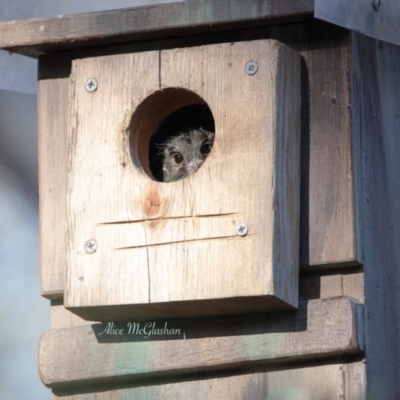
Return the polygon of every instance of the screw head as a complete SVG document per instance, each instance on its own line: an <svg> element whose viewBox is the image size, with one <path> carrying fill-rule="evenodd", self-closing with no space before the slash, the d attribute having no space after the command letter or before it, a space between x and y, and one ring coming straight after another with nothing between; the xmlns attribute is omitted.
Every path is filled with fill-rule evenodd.
<svg viewBox="0 0 400 400"><path fill-rule="evenodd" d="M96 252L97 248L97 244L95 240L91 239L91 240L86 241L84 247L85 251L87 254L91 254L95 252Z"/></svg>
<svg viewBox="0 0 400 400"><path fill-rule="evenodd" d="M98 86L98 84L97 80L93 78L90 78L86 81L85 86L86 90L90 92L92 92L96 90Z"/></svg>
<svg viewBox="0 0 400 400"><path fill-rule="evenodd" d="M245 70L248 75L253 75L257 72L258 68L258 64L256 62L252 61L251 61L246 64Z"/></svg>
<svg viewBox="0 0 400 400"><path fill-rule="evenodd" d="M382 0L373 0L373 5L375 10L378 11L381 9L382 5Z"/></svg>
<svg viewBox="0 0 400 400"><path fill-rule="evenodd" d="M239 223L236 227L236 232L238 236L246 236L248 232L248 228L247 224L243 223Z"/></svg>

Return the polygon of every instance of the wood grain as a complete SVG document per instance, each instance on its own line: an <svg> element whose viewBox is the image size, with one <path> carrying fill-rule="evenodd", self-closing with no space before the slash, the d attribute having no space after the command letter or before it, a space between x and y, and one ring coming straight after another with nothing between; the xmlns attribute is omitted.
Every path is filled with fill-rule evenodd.
<svg viewBox="0 0 400 400"><path fill-rule="evenodd" d="M348 35L345 31L332 26L315 24L306 29L300 28L296 33L292 32L297 45L293 48L301 48L305 63L302 105L303 109L302 120L303 125L302 134L302 164L301 259L303 270L307 267L320 269L335 266L355 266L361 261L356 242L353 169L352 162L351 131L349 107L350 99L349 64L349 48ZM306 36L305 43L298 39Z"/></svg>
<svg viewBox="0 0 400 400"><path fill-rule="evenodd" d="M67 209L66 205L67 197L67 168L69 153L68 126L69 78L70 60L67 55L50 55L41 58L39 62L38 105L39 179L40 248L41 282L41 292L45 297L52 298L62 297L66 272L67 220L66 215Z"/></svg>
<svg viewBox="0 0 400 400"><path fill-rule="evenodd" d="M365 400L367 397L367 391L366 368L366 361L364 360L360 362L356 362L348 363L343 365L343 374L345 391L344 392L344 399L355 400Z"/></svg>
<svg viewBox="0 0 400 400"><path fill-rule="evenodd" d="M387 400L400 397L400 332L399 328L400 302L399 292L400 278L400 174L400 98L398 89L400 84L400 48L355 34L352 37L352 78L353 82L352 107L354 134L354 145L357 179L357 203L361 216L360 221L361 243L363 251L365 278L366 335L368 398Z"/></svg>
<svg viewBox="0 0 400 400"><path fill-rule="evenodd" d="M301 227L301 271L318 271L335 268L351 268L362 265L362 254L358 240L360 235L355 202L355 184L352 146L351 97L349 31L323 22L312 21L305 23L282 25L242 31L238 30L210 37L204 37L204 41L209 40L241 41L265 37L275 39L293 48L303 56L302 75L302 106Z"/></svg>
<svg viewBox="0 0 400 400"><path fill-rule="evenodd" d="M303 56L302 75L302 97L301 218L301 271L318 271L335 268L351 268L362 265L362 255L358 241L359 235L357 216L357 209L354 201L355 195L354 167L352 157L351 92L349 48L350 44L348 31L339 27L321 22L314 21L306 23L268 27L243 31L239 30L212 36L202 36L203 43L213 43L217 41L241 41L259 38L270 38L278 40L299 52ZM174 44L180 46L179 41Z"/></svg>
<svg viewBox="0 0 400 400"><path fill-rule="evenodd" d="M362 272L353 272L345 274L324 274L326 275L315 274L301 275L299 283L299 301L321 299L326 299L332 297L338 297L343 296L352 297L362 303L364 303L364 276ZM65 308L61 299L57 299L51 301L51 329L53 330L73 327L83 325L88 325L91 323L79 317Z"/></svg>
<svg viewBox="0 0 400 400"><path fill-rule="evenodd" d="M327 0L316 0L314 16L327 22L341 26L352 31L361 33L374 38L400 46L400 37L398 34L398 28L400 17L400 3L396 0L385 0L385 4L377 10L374 3L367 2L363 0L354 0L350 2L345 0L339 0L334 2Z"/></svg>
<svg viewBox="0 0 400 400"><path fill-rule="evenodd" d="M128 335L126 324L115 325L118 329L124 328L123 335L108 335L104 333L107 324L98 324L46 332L41 339L39 353L39 368L42 381L51 388L57 388L70 386L118 382L124 380L133 381L145 377L174 375L202 371L227 369L254 365L254 363L279 363L361 353L363 346L363 306L353 299L344 297L331 299L302 302L298 312L241 316L217 317L210 319L199 319L167 321L167 329L180 329L172 335L151 336L147 339L139 335ZM165 321L160 326L156 325L156 329L165 327Z"/></svg>
<svg viewBox="0 0 400 400"><path fill-rule="evenodd" d="M165 39L172 36L183 36L225 30L247 28L272 23L309 19L313 16L313 0L298 0L294 2L283 2L279 0L266 1L262 0L205 0L174 3L165 5L117 10L46 19L39 19L23 21L13 21L0 24L0 48L26 55L36 57L41 54L49 52L121 43L129 43L146 40Z"/></svg>
<svg viewBox="0 0 400 400"><path fill-rule="evenodd" d="M74 61L72 71L70 128L72 132L68 203L69 227L68 279L65 306L85 319L96 320L175 317L253 312L294 307L298 300L300 121L300 59L298 54L275 41L252 41L164 51L101 57ZM150 136L167 113L196 100L208 103L215 117L216 137L211 154L198 172L183 180L168 184L153 181L146 173L147 146ZM99 87L95 93L84 91L84 82L92 75L98 79ZM84 242L95 238L98 248L94 254L85 254ZM244 69L249 60L258 61L258 72L254 75L247 75ZM235 226L244 221L250 229L246 237L238 237ZM133 146L130 159L127 135Z"/></svg>
<svg viewBox="0 0 400 400"><path fill-rule="evenodd" d="M100 48L65 54L65 65L58 65L49 61L50 68L40 67L40 77L45 72L53 74L53 85L60 85L61 79L68 79L71 59L110 54L143 51L150 49L186 47L191 45L233 40L241 41L269 37L275 38L299 51L304 59L302 78L302 167L301 256L302 270L312 269L317 270L342 267L346 268L359 265L362 260L360 246L357 242L360 238L359 229L355 213L360 212L354 203L354 179L351 158L351 146L349 103L348 99L350 82L345 79L336 80L336 75L347 74L345 65L348 61L348 33L340 28L322 23L313 22L279 27L235 31L228 34L222 33L193 38L139 44L132 46L119 46ZM40 148L48 148L49 162L43 155L40 159L41 170L46 171L46 179L57 183L57 196L48 191L40 189L41 199L46 208L41 208L41 217L49 235L42 236L45 243L41 243L42 261L42 294L48 298L62 297L64 289L65 264L64 260L65 244L57 238L64 233L63 222L65 213L61 206L67 197L66 186L60 183L65 175L65 165L56 158L65 159L63 155L67 148L67 124L57 124L57 115L64 119L67 91L55 88L53 96L64 96L64 100L60 100L64 106L52 102L58 113L40 113L41 126L55 126L57 136L40 134ZM326 76L332 77L329 84L336 95L336 103L326 101ZM49 85L50 75L45 83L40 79L39 85ZM46 58L42 56L39 65L45 63ZM59 53L52 58L61 59ZM316 110L310 114L310 108ZM333 115L332 109L338 110ZM56 161L51 162L52 155Z"/></svg>
<svg viewBox="0 0 400 400"><path fill-rule="evenodd" d="M51 301L51 307L50 311L51 319L51 329L54 330L59 329L70 328L78 326L91 324L90 322L79 317L75 314L69 311L64 307L62 299L56 299Z"/></svg>
<svg viewBox="0 0 400 400"><path fill-rule="evenodd" d="M301 300L317 299L321 299L339 296L347 296L352 297L364 304L364 273L357 271L342 274L337 272L321 274L317 273L301 275L299 285L299 295Z"/></svg>
<svg viewBox="0 0 400 400"><path fill-rule="evenodd" d="M280 25L258 29L231 32L227 34L221 33L218 40L237 41L266 37L278 40L299 52L303 56L302 75L302 107L301 226L301 268L302 272L338 268L351 268L362 265L362 255L358 241L360 235L357 219L357 208L354 201L355 195L354 167L352 157L351 91L350 70L350 45L349 32L333 25L315 21L289 25Z"/></svg>
<svg viewBox="0 0 400 400"><path fill-rule="evenodd" d="M54 396L54 400L128 400L132 399L145 400L152 400L157 398L176 399L233 400L252 399L282 400L286 399L307 400L335 399L354 400L364 400L364 394L352 392L352 388L345 388L345 382L354 375L346 371L365 368L365 364L358 362L347 364L334 364L310 366L295 368L284 371L283 370L217 377L200 380L188 380L151 386L144 386L109 390L93 393L86 393L71 395L69 391L58 393Z"/></svg>

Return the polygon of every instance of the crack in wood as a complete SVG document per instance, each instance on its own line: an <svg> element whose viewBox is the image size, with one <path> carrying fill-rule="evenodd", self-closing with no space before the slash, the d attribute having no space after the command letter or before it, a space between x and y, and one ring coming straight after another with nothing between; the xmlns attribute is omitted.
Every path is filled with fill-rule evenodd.
<svg viewBox="0 0 400 400"><path fill-rule="evenodd" d="M175 241L163 243L158 243L141 245L117 248L114 250L122 250L135 249L152 247L159 246L169 245L174 244L187 243L201 241L209 240L230 239L228 238L240 239L242 240L243 238L236 235L228 235L230 236L225 236L205 238L186 240ZM254 234L249 234L245 236L247 237L256 235Z"/></svg>
<svg viewBox="0 0 400 400"><path fill-rule="evenodd" d="M101 222L97 224L98 226L107 225L115 225L130 224L148 222L165 221L179 219L185 219L202 218L221 217L233 215L237 215L240 213L236 212L231 212L233 213L212 214L184 216L173 217L161 218L155 218L136 220L121 221Z"/></svg>

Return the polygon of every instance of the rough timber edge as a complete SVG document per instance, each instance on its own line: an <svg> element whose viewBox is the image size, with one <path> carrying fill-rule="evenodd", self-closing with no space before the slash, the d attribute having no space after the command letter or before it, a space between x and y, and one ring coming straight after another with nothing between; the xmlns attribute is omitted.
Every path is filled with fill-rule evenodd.
<svg viewBox="0 0 400 400"><path fill-rule="evenodd" d="M195 35L204 33L256 27L271 24L312 19L314 10L314 0L301 0L286 2L279 0L212 0L199 1L195 0L154 6L132 8L43 19L33 19L22 21L13 21L0 23L0 48L9 51L36 58L40 55L51 52L126 43L131 43L139 41L162 39L179 36Z"/></svg>
<svg viewBox="0 0 400 400"><path fill-rule="evenodd" d="M363 305L351 297L338 297L301 302L298 313L259 314L221 318L176 320L167 321L168 329L179 328L180 332L175 338L166 334L148 339L131 336L124 332L122 336L116 336L111 333L103 334L107 328L106 324L89 324L70 328L48 331L42 335L39 348L39 370L41 379L45 385L51 388L65 388L73 384L78 386L93 385L103 382L115 383L126 381L132 383L147 377L176 376L214 370L225 370L244 367L256 364L283 364L309 360L328 359L346 356L361 355L364 349L364 326ZM165 321L159 325L164 328ZM126 325L120 324L118 329Z"/></svg>

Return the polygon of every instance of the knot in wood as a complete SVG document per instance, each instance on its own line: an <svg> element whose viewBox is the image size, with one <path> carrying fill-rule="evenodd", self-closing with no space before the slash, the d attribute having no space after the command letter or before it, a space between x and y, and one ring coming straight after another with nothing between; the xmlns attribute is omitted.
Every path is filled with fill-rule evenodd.
<svg viewBox="0 0 400 400"><path fill-rule="evenodd" d="M159 190L158 186L152 183L151 183L146 186L144 194L143 205L143 211L144 217L151 218L159 215L161 210L162 200Z"/></svg>

